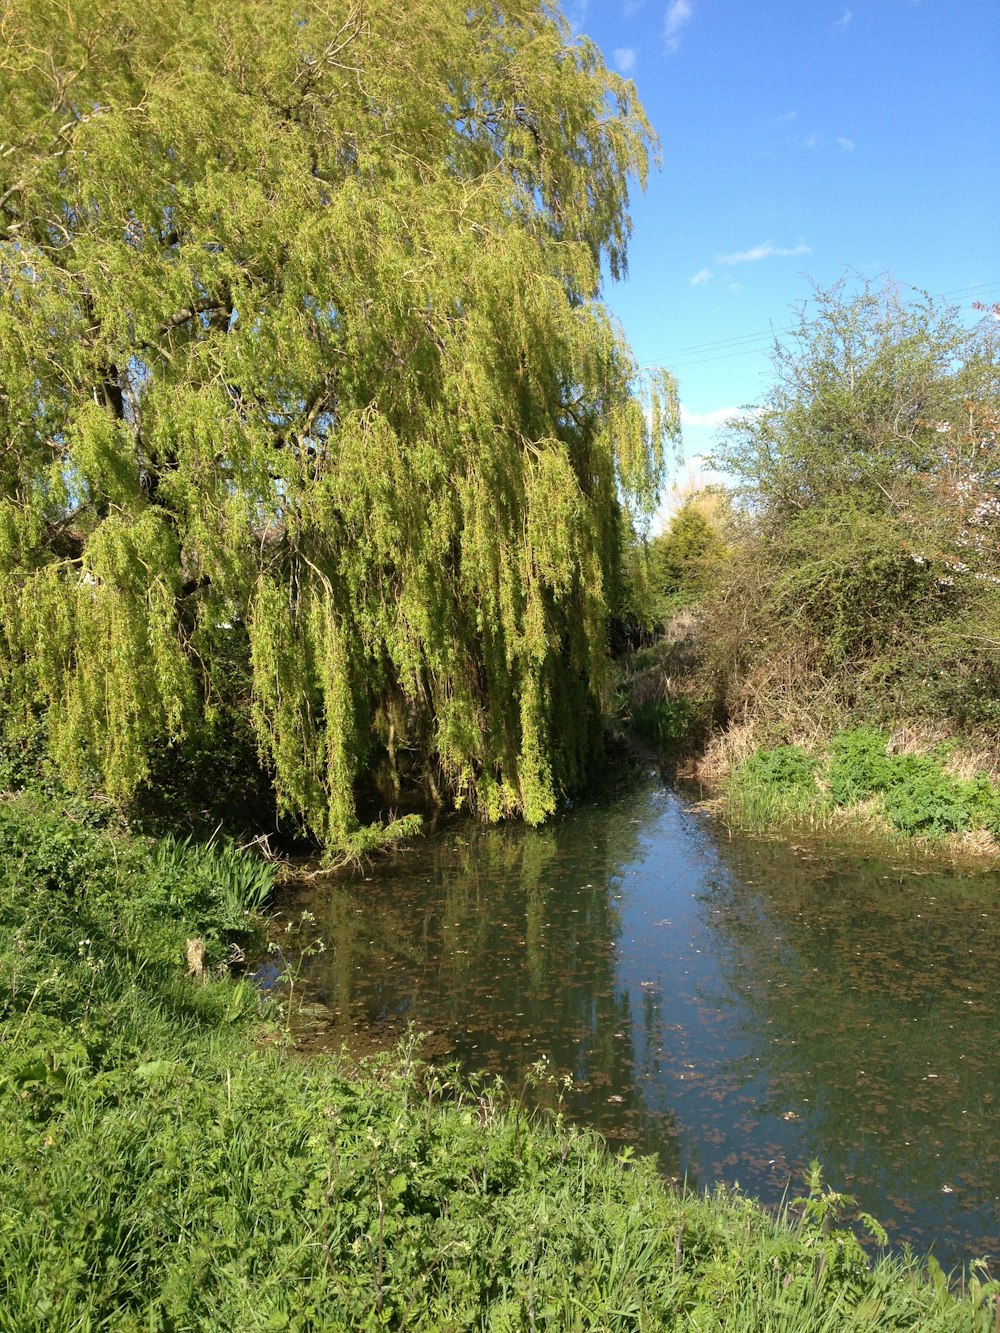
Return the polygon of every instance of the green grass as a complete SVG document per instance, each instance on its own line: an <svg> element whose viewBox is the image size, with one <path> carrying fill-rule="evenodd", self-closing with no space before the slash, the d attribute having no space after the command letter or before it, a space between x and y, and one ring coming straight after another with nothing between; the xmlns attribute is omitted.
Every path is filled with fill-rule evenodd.
<svg viewBox="0 0 1000 1333"><path fill-rule="evenodd" d="M794 745L781 745L776 747L758 749L733 771L726 787L726 802L730 815L744 827L755 829L778 827L813 820L829 806L817 781L819 758Z"/></svg>
<svg viewBox="0 0 1000 1333"><path fill-rule="evenodd" d="M200 981L184 976L186 942L199 931L219 961L249 921L225 907L225 894L188 868L173 896L163 885L163 862L174 863L178 847L122 840L21 800L0 807L0 1333L371 1329L628 1330L993 1329L995 1293L974 1275L960 1298L910 1260L885 1259L873 1266L838 1217L847 1205L814 1175L799 1213L775 1221L738 1192L686 1198L665 1188L651 1162L610 1155L596 1136L530 1115L497 1085L427 1068L407 1049L358 1069L332 1058L300 1059L265 1016L253 988L210 971Z"/></svg>
<svg viewBox="0 0 1000 1333"><path fill-rule="evenodd" d="M689 753L694 747L694 739L699 729L699 720L696 708L686 696L680 695L672 698L660 699L647 699L631 708L631 725L638 735L657 747L668 757L681 756Z"/></svg>

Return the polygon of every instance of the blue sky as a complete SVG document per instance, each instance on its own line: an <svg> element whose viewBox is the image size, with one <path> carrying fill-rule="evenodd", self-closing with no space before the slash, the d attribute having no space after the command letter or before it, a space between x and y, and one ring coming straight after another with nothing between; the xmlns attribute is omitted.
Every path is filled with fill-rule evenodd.
<svg viewBox="0 0 1000 1333"><path fill-rule="evenodd" d="M620 320L641 364L666 364L679 378L688 456L708 450L715 422L726 410L758 401L769 384L770 331L786 329L815 282L828 287L849 269L870 277L881 275L948 297L970 314L973 299L1000 301L1000 75L1000 0L563 0L572 27L597 41L608 63L633 79L662 144L663 168L633 202L634 231L628 280L606 286L606 299Z"/></svg>

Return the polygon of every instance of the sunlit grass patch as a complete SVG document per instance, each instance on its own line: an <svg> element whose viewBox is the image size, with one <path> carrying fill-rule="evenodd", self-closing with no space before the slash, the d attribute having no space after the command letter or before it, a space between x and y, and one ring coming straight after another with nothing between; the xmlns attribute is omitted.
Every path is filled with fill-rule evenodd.
<svg viewBox="0 0 1000 1333"><path fill-rule="evenodd" d="M762 828L798 822L823 813L830 802L816 780L821 760L796 744L757 749L733 770L726 788L727 804L741 824L751 828Z"/></svg>

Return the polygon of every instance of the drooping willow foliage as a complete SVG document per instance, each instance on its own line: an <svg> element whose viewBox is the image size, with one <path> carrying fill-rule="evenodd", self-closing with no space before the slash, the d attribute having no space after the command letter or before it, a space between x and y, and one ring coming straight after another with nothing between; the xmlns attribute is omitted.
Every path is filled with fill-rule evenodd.
<svg viewBox="0 0 1000 1333"><path fill-rule="evenodd" d="M281 806L330 844L354 826L354 786L378 756L414 755L445 792L493 819L517 812L536 822L552 810L559 790L580 779L593 752L622 529L652 506L677 413L669 377L643 382L623 337L599 299L601 265L615 276L625 267L629 180L644 181L652 137L633 93L547 4L518 0L471 6L462 1L200 0L141 8L126 0L8 0L0 27L0 675L7 727L42 718L50 752L68 775L128 798L166 745L182 748L221 691L217 663L244 645L254 733Z"/></svg>

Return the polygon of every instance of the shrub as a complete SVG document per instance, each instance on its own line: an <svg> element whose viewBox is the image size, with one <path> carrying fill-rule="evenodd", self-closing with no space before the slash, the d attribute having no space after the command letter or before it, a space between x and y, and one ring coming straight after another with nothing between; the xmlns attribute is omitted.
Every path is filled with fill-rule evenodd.
<svg viewBox="0 0 1000 1333"><path fill-rule="evenodd" d="M805 787L813 790L817 759L796 745L780 745L769 749L763 748L752 754L742 767L744 777L784 791Z"/></svg>
<svg viewBox="0 0 1000 1333"><path fill-rule="evenodd" d="M1000 796L990 778L985 774L979 774L975 779L958 784L962 801L969 813L969 826L973 828L983 828L995 833L1000 832Z"/></svg>
<svg viewBox="0 0 1000 1333"><path fill-rule="evenodd" d="M892 766L886 753L887 737L883 732L867 727L862 727L838 733L831 741L831 757L826 776L832 798L838 806L851 805L887 788L891 780Z"/></svg>
<svg viewBox="0 0 1000 1333"><path fill-rule="evenodd" d="M95 890L115 879L108 835L87 823L78 821L62 809L49 806L42 797L24 795L12 800L0 801L0 874L36 883L47 890L74 894L86 882Z"/></svg>
<svg viewBox="0 0 1000 1333"><path fill-rule="evenodd" d="M970 809L959 784L946 775L937 761L927 756L903 755L892 760L892 777L884 797L886 815L893 826L903 833L935 837L961 831L970 826Z"/></svg>
<svg viewBox="0 0 1000 1333"><path fill-rule="evenodd" d="M667 531L653 538L649 545L649 579L655 616L658 621L665 621L678 611L698 601L708 590L725 557L726 549L723 533L729 516L728 503L724 493L703 491L688 498L674 516Z"/></svg>
<svg viewBox="0 0 1000 1333"><path fill-rule="evenodd" d="M232 938L252 932L257 917L273 887L272 867L228 842L208 846L169 837L156 842L143 838L114 837L109 831L69 817L64 808L27 794L0 802L0 889L39 898L41 909L55 919L67 903L77 899L95 929L103 929L134 957L151 962L177 962L192 934L204 939L207 962L220 962Z"/></svg>
<svg viewBox="0 0 1000 1333"><path fill-rule="evenodd" d="M881 279L817 290L789 339L776 347L773 386L756 409L731 419L713 451L712 466L734 478L743 502L723 574L700 609L731 713L768 728L796 728L803 717L830 729L867 710L870 716L944 724L951 732L995 731L1000 711L1000 677L995 650L1000 603L995 542L983 538L997 484L997 346L995 318L969 329L955 311L914 292L909 296ZM844 791L830 791L839 805L860 798L849 771Z"/></svg>

